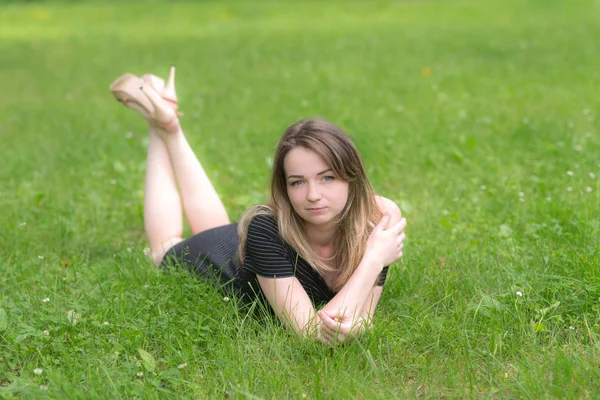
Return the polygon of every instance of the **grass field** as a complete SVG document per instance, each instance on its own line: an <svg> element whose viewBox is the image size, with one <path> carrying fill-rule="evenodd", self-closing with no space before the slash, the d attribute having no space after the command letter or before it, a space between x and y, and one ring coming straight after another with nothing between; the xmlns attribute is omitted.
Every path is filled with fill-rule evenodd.
<svg viewBox="0 0 600 400"><path fill-rule="evenodd" d="M496 1L258 2L30 4L0 3L0 398L365 398L598 398L600 389L600 96L600 3L596 1ZM371 333L352 345L329 349L318 343L298 340L261 313L239 311L236 302L185 273L161 274L145 256L142 211L146 134L143 119L113 100L107 85L123 72L167 74L169 64L176 64L182 121L190 141L215 183L234 221L247 207L266 200L270 158L278 137L288 125L303 117L324 117L342 126L360 147L377 192L398 202L409 222L405 259L391 270Z"/></svg>

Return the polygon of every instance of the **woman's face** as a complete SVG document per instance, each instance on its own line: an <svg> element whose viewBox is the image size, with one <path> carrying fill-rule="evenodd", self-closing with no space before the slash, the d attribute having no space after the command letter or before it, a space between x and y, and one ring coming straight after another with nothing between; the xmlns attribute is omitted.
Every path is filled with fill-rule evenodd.
<svg viewBox="0 0 600 400"><path fill-rule="evenodd" d="M309 224L318 225L326 225L332 222L343 211L348 199L349 184L338 177L321 156L309 149L302 147L297 147L288 152L284 159L284 170L288 196L296 213Z"/></svg>

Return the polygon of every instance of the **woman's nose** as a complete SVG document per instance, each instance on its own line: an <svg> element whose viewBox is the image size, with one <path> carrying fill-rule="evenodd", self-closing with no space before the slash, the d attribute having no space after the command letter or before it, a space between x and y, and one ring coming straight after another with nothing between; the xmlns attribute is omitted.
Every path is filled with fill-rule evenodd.
<svg viewBox="0 0 600 400"><path fill-rule="evenodd" d="M309 183L308 186L307 200L313 202L320 200L321 196L321 194L316 184L314 183Z"/></svg>

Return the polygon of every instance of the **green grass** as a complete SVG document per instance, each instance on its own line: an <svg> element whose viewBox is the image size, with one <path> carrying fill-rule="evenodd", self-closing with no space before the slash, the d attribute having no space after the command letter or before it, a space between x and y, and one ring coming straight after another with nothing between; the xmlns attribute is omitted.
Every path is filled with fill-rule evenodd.
<svg viewBox="0 0 600 400"><path fill-rule="evenodd" d="M594 1L498 1L448 1L168 3L145 4L0 4L0 325L0 397L7 398L415 398L596 398L600 389L600 157L600 68L600 6ZM269 159L280 133L290 124L303 117L326 117L344 128L360 147L376 190L399 203L409 222L406 255L391 271L376 315L374 331L353 345L332 349L293 337L260 311L241 311L217 291L185 273L160 273L143 254L142 197L146 142L143 120L113 100L107 85L123 72L166 74L169 64L178 65L178 90L188 138L215 183L234 220L248 207L266 199Z"/></svg>

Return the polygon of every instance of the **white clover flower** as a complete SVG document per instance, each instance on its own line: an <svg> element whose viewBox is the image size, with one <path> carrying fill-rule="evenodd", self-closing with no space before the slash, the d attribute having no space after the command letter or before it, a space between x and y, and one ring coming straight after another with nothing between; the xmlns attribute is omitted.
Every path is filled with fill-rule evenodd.
<svg viewBox="0 0 600 400"><path fill-rule="evenodd" d="M136 364L136 366L140 367L141 366L141 362L137 361Z"/></svg>
<svg viewBox="0 0 600 400"><path fill-rule="evenodd" d="M595 174L593 172L589 172L588 175L591 179L595 179Z"/></svg>
<svg viewBox="0 0 600 400"><path fill-rule="evenodd" d="M38 259L43 260L44 258L44 256L40 255L38 255Z"/></svg>
<svg viewBox="0 0 600 400"><path fill-rule="evenodd" d="M230 301L230 298L226 296L222 299L226 302Z"/></svg>
<svg viewBox="0 0 600 400"><path fill-rule="evenodd" d="M565 189L569 192L571 192L573 190L571 186L569 186Z"/></svg>
<svg viewBox="0 0 600 400"><path fill-rule="evenodd" d="M588 188L587 186L585 190L587 190L585 191L589 193L592 192L593 189L592 188L588 186Z"/></svg>
<svg viewBox="0 0 600 400"><path fill-rule="evenodd" d="M523 295L524 294L520 291L517 291L516 294L517 297L522 297Z"/></svg>
<svg viewBox="0 0 600 400"><path fill-rule="evenodd" d="M126 249L128 253L131 253L132 252L132 248L130 247L129 247Z"/></svg>
<svg viewBox="0 0 600 400"><path fill-rule="evenodd" d="M570 171L570 170L565 173L569 176L573 176L574 175L573 171Z"/></svg>
<svg viewBox="0 0 600 400"><path fill-rule="evenodd" d="M26 222L21 222L19 225L22 227L24 227L26 224Z"/></svg>
<svg viewBox="0 0 600 400"><path fill-rule="evenodd" d="M146 247L143 249L143 253L147 256L149 255L151 251L150 248Z"/></svg>
<svg viewBox="0 0 600 400"><path fill-rule="evenodd" d="M481 187L481 190L486 190L487 188L487 186L485 185L481 185L480 189Z"/></svg>
<svg viewBox="0 0 600 400"><path fill-rule="evenodd" d="M185 363L183 363L177 366L179 367L176 368L180 369L184 369L183 368L187 367L187 363L183 362Z"/></svg>
<svg viewBox="0 0 600 400"><path fill-rule="evenodd" d="M50 298L45 298L42 300L45 304L46 303L50 302Z"/></svg>
<svg viewBox="0 0 600 400"><path fill-rule="evenodd" d="M519 192L518 196L519 194L519 197L524 197L525 196L524 192Z"/></svg>
<svg viewBox="0 0 600 400"><path fill-rule="evenodd" d="M48 390L49 385L47 384L42 384L44 385L40 385L40 390L44 391Z"/></svg>
<svg viewBox="0 0 600 400"><path fill-rule="evenodd" d="M41 375L43 373L43 369L39 368L37 368L33 370L34 374L37 375Z"/></svg>
<svg viewBox="0 0 600 400"><path fill-rule="evenodd" d="M143 376L143 372L141 371L136 374L136 375L138 378L142 378Z"/></svg>
<svg viewBox="0 0 600 400"><path fill-rule="evenodd" d="M548 196L544 199L548 202L551 202L552 198L549 196Z"/></svg>
<svg viewBox="0 0 600 400"><path fill-rule="evenodd" d="M104 326L108 326L109 324L108 320L107 322L106 320L103 324Z"/></svg>
<svg viewBox="0 0 600 400"><path fill-rule="evenodd" d="M49 330L44 330L43 333L45 336L49 336L50 334Z"/></svg>
<svg viewBox="0 0 600 400"><path fill-rule="evenodd" d="M569 326L570 331L571 330L575 330L575 328L573 326Z"/></svg>

